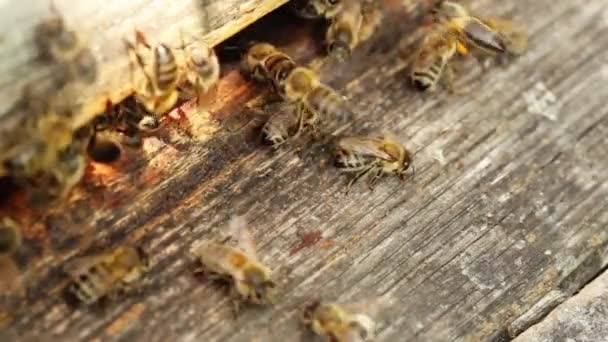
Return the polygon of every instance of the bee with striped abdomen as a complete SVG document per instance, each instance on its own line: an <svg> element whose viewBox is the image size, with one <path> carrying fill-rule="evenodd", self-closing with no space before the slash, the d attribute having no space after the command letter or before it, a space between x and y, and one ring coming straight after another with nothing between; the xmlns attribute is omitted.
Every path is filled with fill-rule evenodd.
<svg viewBox="0 0 608 342"><path fill-rule="evenodd" d="M141 278L147 268L147 257L143 251L139 248L131 246L120 246L105 254L77 258L67 263L64 269L71 277L72 281L66 288L66 294L70 300L75 300L78 304L89 305L99 302L102 298L110 298L134 286L135 282Z"/></svg>
<svg viewBox="0 0 608 342"><path fill-rule="evenodd" d="M302 316L302 322L318 335L322 337L328 342L357 342L370 341L374 339L375 322L371 317L364 313L352 309L347 305L341 305L334 303L315 301L306 307Z"/></svg>
<svg viewBox="0 0 608 342"><path fill-rule="evenodd" d="M332 20L326 33L326 42L329 56L338 60L342 61L349 57L354 49L359 44L359 36L362 23L362 8L360 0L343 0L342 8Z"/></svg>
<svg viewBox="0 0 608 342"><path fill-rule="evenodd" d="M456 53L457 49L457 40L452 36L448 34L441 28L435 28L425 36L416 54L410 67L410 78L414 86L421 91L434 92L441 80L452 92L453 88L453 71L449 63Z"/></svg>
<svg viewBox="0 0 608 342"><path fill-rule="evenodd" d="M135 96L138 102L149 112L159 116L166 113L175 106L179 97L178 85L180 81L180 69L174 51L170 47L165 44L161 43L153 47L150 45L142 32L135 30L135 44L125 40L130 57L131 69L134 63L139 67L140 71L133 81ZM147 62L139 51L139 46L143 46L152 52L152 62L147 69Z"/></svg>
<svg viewBox="0 0 608 342"><path fill-rule="evenodd" d="M239 299L257 305L273 304L276 293L276 284L273 279L271 270L258 260L252 236L243 217L234 217L230 223L231 238L236 240L236 247L225 243L218 243L206 240L201 241L192 249L192 253L200 263L202 267L198 272L206 273L218 278L226 280L230 283L234 298L235 312L238 312Z"/></svg>
<svg viewBox="0 0 608 342"><path fill-rule="evenodd" d="M367 177L367 183L371 190L377 181L385 174L392 174L398 176L403 180L407 171L412 164L410 152L400 143L391 138L385 137L370 138L357 136L358 137L344 137L339 139L337 143L335 164L341 171L351 173L356 173L355 177L348 183L347 189L350 189L353 184L359 179L363 177Z"/></svg>
<svg viewBox="0 0 608 342"><path fill-rule="evenodd" d="M484 19L470 14L468 10L461 5L451 1L440 1L433 10L434 20L440 25L447 29L449 33L455 35L461 44L461 53L466 53L468 49L473 49L480 52L493 55L508 54L517 55L521 54L526 50L527 46L528 37L524 30L517 28L511 22L498 18L494 18Z"/></svg>

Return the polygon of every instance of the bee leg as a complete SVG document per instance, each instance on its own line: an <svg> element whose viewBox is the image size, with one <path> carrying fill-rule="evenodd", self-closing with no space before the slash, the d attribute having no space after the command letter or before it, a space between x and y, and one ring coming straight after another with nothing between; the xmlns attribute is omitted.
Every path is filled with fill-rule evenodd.
<svg viewBox="0 0 608 342"><path fill-rule="evenodd" d="M480 66L483 72L485 72L489 69L491 61L491 59L490 57L489 59L487 55L483 55L479 53L473 53L472 55Z"/></svg>
<svg viewBox="0 0 608 342"><path fill-rule="evenodd" d="M362 171L361 171L351 179L346 188L346 193L348 193L352 187L355 182L366 175L372 170L373 170L373 167L368 167L370 168L365 169Z"/></svg>
<svg viewBox="0 0 608 342"><path fill-rule="evenodd" d="M297 128L296 131L293 136L295 138L299 135L302 130L303 130L304 122L305 109L301 103L299 103L296 107L296 114L298 118Z"/></svg>
<svg viewBox="0 0 608 342"><path fill-rule="evenodd" d="M241 308L241 306L242 302L238 292L235 286L230 286L230 293L229 295L232 306L232 311L233 317L235 320L238 318Z"/></svg>
<svg viewBox="0 0 608 342"><path fill-rule="evenodd" d="M465 94L469 91L463 90L457 90L454 85L454 81L455 75L453 68L448 64L445 68L442 76L441 81L445 86L451 94L460 95Z"/></svg>
<svg viewBox="0 0 608 342"><path fill-rule="evenodd" d="M452 67L449 64L445 66L445 67L441 80L451 94L457 93L456 92L454 85L454 72Z"/></svg>
<svg viewBox="0 0 608 342"><path fill-rule="evenodd" d="M374 174L370 176L367 183L370 190L371 191L373 191L378 180L381 178L382 174L382 169L378 167Z"/></svg>
<svg viewBox="0 0 608 342"><path fill-rule="evenodd" d="M124 140L125 145L136 148L141 146L143 141L142 138L141 133L136 127L130 126L123 132L125 135L125 142Z"/></svg>

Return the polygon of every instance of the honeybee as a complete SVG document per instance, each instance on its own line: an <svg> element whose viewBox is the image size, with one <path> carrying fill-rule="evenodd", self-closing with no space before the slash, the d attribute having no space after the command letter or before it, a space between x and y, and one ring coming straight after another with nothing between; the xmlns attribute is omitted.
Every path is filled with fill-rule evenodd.
<svg viewBox="0 0 608 342"><path fill-rule="evenodd" d="M483 53L494 55L503 54L512 54L517 55L523 53L527 46L527 34L522 30L515 30L512 24L506 21L495 18L486 21L470 14L462 5L449 1L442 1L434 8L433 13L435 21L446 28L448 32L457 36L461 46L461 53L467 53L468 48L472 48Z"/></svg>
<svg viewBox="0 0 608 342"><path fill-rule="evenodd" d="M135 95L138 102L149 112L158 115L164 114L174 107L178 99L180 94L177 87L180 81L180 68L173 50L165 44L161 43L153 47L148 43L143 33L135 30L135 44L125 40L130 58L131 68L133 67L133 62L139 66L140 72L139 77L133 80ZM152 62L149 68L146 68L146 62L144 58L137 49L140 45L152 51Z"/></svg>
<svg viewBox="0 0 608 342"><path fill-rule="evenodd" d="M10 255L16 251L20 246L21 244L21 229L18 223L8 217L3 217L0 221L0 256Z"/></svg>
<svg viewBox="0 0 608 342"><path fill-rule="evenodd" d="M297 105L296 110L300 128L307 123L312 127L324 119L332 116L341 119L350 119L353 115L344 98L328 86L322 83L316 73L308 68L297 66L291 58L268 43L259 43L252 46L244 57L242 64L242 69L258 81L271 81L276 92L282 99L288 103Z"/></svg>
<svg viewBox="0 0 608 342"><path fill-rule="evenodd" d="M235 312L239 310L239 302L237 298L256 305L267 305L273 303L276 295L276 285L270 269L258 260L253 240L246 223L242 217L234 217L229 224L232 237L236 240L238 246L231 246L225 243L217 243L206 240L201 241L193 248L192 253L200 262L202 267L196 272L204 272L216 277L230 281Z"/></svg>
<svg viewBox="0 0 608 342"><path fill-rule="evenodd" d="M297 137L303 129L309 129L315 133L319 123L318 116L306 110L300 113L297 106L292 104L281 103L280 108L272 113L262 128L262 138L264 142L277 148L291 138Z"/></svg>
<svg viewBox="0 0 608 342"><path fill-rule="evenodd" d="M131 146L139 146L142 142L141 132L153 132L160 128L160 119L154 114L145 112L143 108L132 98L127 98L124 103L115 106L107 100L105 112L97 116L93 121L93 126L95 131L103 131L111 128L124 134L127 138L126 143Z"/></svg>
<svg viewBox="0 0 608 342"><path fill-rule="evenodd" d="M346 306L330 303L316 301L305 308L302 318L302 322L318 335L324 337L327 342L354 342L371 341L374 337L375 323L371 317L366 314L355 312Z"/></svg>
<svg viewBox="0 0 608 342"><path fill-rule="evenodd" d="M262 138L265 143L270 144L274 147L277 148L284 143L291 137L295 136L299 130L299 120L293 107L291 108L283 108L272 114L262 128Z"/></svg>
<svg viewBox="0 0 608 342"><path fill-rule="evenodd" d="M393 174L400 177L403 180L408 169L412 163L410 152L401 144L391 138L385 137L370 138L366 137L357 136L355 137L344 137L338 140L336 152L335 164L341 171L356 173L355 177L348 183L347 189L350 189L353 184L359 179L366 176L369 188L372 189L377 181L385 174Z"/></svg>
<svg viewBox="0 0 608 342"><path fill-rule="evenodd" d="M319 18L323 17L328 19L334 17L341 11L344 0L295 0L291 6L294 12L299 16L308 19L312 19Z"/></svg>
<svg viewBox="0 0 608 342"><path fill-rule="evenodd" d="M295 67L288 75L284 81L278 84L281 93L286 101L298 104L302 107L300 110L301 115L305 115L307 111L311 115L316 115L316 117L312 117L310 121L317 122L332 117L343 120L352 118L354 115L347 104L344 97L340 95L330 87L322 83L316 73L310 69L303 67Z"/></svg>
<svg viewBox="0 0 608 342"><path fill-rule="evenodd" d="M326 33L326 41L329 55L334 58L340 61L348 58L359 42L359 37L362 21L362 10L360 0L343 0L342 8L332 20L330 25Z"/></svg>
<svg viewBox="0 0 608 342"><path fill-rule="evenodd" d="M77 79L89 84L95 82L97 78L97 62L90 48L86 46L82 38L75 30L71 30L66 27L64 20L54 5L55 4L51 4L52 17L38 24L34 30L34 40L39 52L40 58L44 60L51 60L59 63L68 70L72 79Z"/></svg>
<svg viewBox="0 0 608 342"><path fill-rule="evenodd" d="M148 261L147 256L141 248L130 246L120 246L104 254L91 256L86 256L74 259L65 265L64 271L71 276L72 281L66 288L66 293L67 299L75 304L91 305L104 298L112 298L122 292L132 289L136 281L140 279L147 269L148 265Z"/></svg>
<svg viewBox="0 0 608 342"><path fill-rule="evenodd" d="M292 70L296 68L296 64L291 57L279 50L271 44L265 43L257 43L249 48L242 61L241 67L244 72L257 82L271 82L278 93L282 96L279 86L287 77Z"/></svg>
<svg viewBox="0 0 608 342"><path fill-rule="evenodd" d="M219 60L214 50L204 42L197 41L185 48L186 56L185 69L186 87L182 87L182 91L188 90L192 90L197 100L198 105L201 95L207 93L211 88L217 84L220 74L220 67Z"/></svg>
<svg viewBox="0 0 608 342"><path fill-rule="evenodd" d="M453 91L453 71L449 64L450 60L453 58L457 51L457 41L452 35L446 34L444 29L440 27L434 29L425 36L416 54L410 67L410 78L414 86L422 91L433 92L436 90L437 86L440 81L446 85L450 91Z"/></svg>

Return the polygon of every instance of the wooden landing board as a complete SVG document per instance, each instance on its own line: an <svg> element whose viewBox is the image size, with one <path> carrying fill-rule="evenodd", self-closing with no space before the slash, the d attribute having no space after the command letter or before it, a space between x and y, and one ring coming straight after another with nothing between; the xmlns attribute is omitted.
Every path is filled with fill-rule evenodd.
<svg viewBox="0 0 608 342"><path fill-rule="evenodd" d="M221 127L214 135L196 131L196 139L175 144L149 137L143 155L128 153L116 165L92 167L69 207L42 219L25 212L16 199L6 211L30 220L24 233L28 246L15 258L24 275L12 285L24 296L5 296L2 304L12 323L1 333L8 338L34 339L180 341L306 341L310 339L296 321L304 302L319 297L346 303L386 295L394 299L378 320L378 341L508 341L507 327L555 289L570 295L604 267L608 260L608 154L607 72L605 28L608 5L604 0L591 0L582 5L567 0L526 2L472 1L473 8L481 13L507 16L528 26L532 36L530 53L504 66L494 66L484 72L473 60L456 61L457 87L468 92L454 96L445 91L424 95L409 88L403 67L423 29L413 33L414 22L398 15L389 18L385 29L358 50L348 64L324 67L323 79L346 95L360 115L351 124L326 128L334 134L360 134L390 132L415 152L416 177L404 183L392 178L384 179L372 193L361 183L344 195L347 178L331 167L329 137L315 142L297 141L276 152L259 144L251 132L232 134ZM199 239L219 239L231 215L242 214L250 221L262 260L276 270L282 294L276 305L268 309L247 308L235 322L224 289L194 276L188 250ZM152 269L142 282L141 291L112 302L103 310L71 310L57 295L66 282L60 271L62 263L74 256L95 252L125 242L138 243L151 252ZM207 115L225 124L227 115L242 112L242 105L258 92L234 71L226 73L219 90L222 101L209 113L187 113L196 121ZM288 47L298 57L311 51L310 38Z"/></svg>

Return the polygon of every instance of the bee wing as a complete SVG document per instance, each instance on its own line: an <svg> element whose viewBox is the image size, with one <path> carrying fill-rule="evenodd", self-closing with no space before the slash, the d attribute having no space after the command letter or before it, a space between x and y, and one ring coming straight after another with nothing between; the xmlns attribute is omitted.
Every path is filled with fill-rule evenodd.
<svg viewBox="0 0 608 342"><path fill-rule="evenodd" d="M382 311L391 306L395 304L395 300L392 296L388 296L384 295L386 296L367 298L353 303L341 304L344 309L350 312L355 316L368 319L376 319L380 316Z"/></svg>
<svg viewBox="0 0 608 342"><path fill-rule="evenodd" d="M257 254L253 237L249 229L246 221L243 216L235 216L230 220L229 227L230 234L236 242L238 247L246 254L253 258L253 259L257 260Z"/></svg>
<svg viewBox="0 0 608 342"><path fill-rule="evenodd" d="M470 18L463 27L462 32L466 38L482 48L498 53L503 53L506 49L504 36L478 19Z"/></svg>
<svg viewBox="0 0 608 342"><path fill-rule="evenodd" d="M365 156L369 156L386 160L392 160L393 158L387 153L381 149L382 145L382 139L377 138L355 137L347 137L339 140L338 145L341 149L357 154Z"/></svg>

